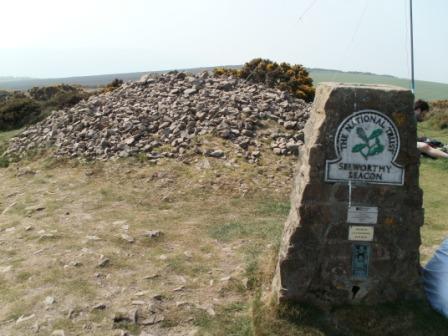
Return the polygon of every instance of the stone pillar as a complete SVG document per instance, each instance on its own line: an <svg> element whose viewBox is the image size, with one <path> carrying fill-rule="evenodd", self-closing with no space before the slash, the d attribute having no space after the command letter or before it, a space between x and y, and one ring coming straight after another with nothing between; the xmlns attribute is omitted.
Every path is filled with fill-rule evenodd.
<svg viewBox="0 0 448 336"><path fill-rule="evenodd" d="M416 147L416 123L413 111L413 96L410 91L398 87L378 85L354 85L330 83L324 83L318 86L313 109L305 129L305 144L301 149L291 197L291 210L285 226L279 254L279 259L273 283L273 291L278 300L309 302L322 306L358 302L373 303L421 297L419 262L420 228L423 223L422 192L419 186L419 156Z"/></svg>

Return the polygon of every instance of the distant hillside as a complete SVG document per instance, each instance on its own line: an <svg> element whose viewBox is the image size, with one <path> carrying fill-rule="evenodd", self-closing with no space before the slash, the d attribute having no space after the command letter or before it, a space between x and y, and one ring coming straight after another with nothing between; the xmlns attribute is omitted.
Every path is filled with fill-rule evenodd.
<svg viewBox="0 0 448 336"><path fill-rule="evenodd" d="M32 78L26 77L21 77L5 76L0 76L0 82L8 82L15 81L28 80Z"/></svg>
<svg viewBox="0 0 448 336"><path fill-rule="evenodd" d="M13 90L27 90L36 86L46 86L60 84L62 83L67 84L80 85L90 87L95 87L102 86L117 78L127 81L137 79L149 72L137 72L133 73L110 74L102 75L43 79L4 77L0 77L0 89ZM332 81L336 82L374 84L386 84L395 85L406 88L410 88L410 83L409 79L400 78L389 75L380 75L363 72L347 72L336 70L331 70L314 68L310 68L309 71L315 83ZM433 100L448 99L448 84L435 82L423 81L416 81L416 97L428 100ZM205 67L203 68L177 69L181 71L198 72L206 70L211 70L215 67ZM155 74L169 72L168 71L162 71L150 72ZM237 68L241 66L238 65L225 66Z"/></svg>
<svg viewBox="0 0 448 336"><path fill-rule="evenodd" d="M394 85L406 88L410 88L410 80L387 75L379 75L370 73L356 72L345 72L336 70L316 69L309 69L311 76L316 84L322 82L329 82L327 81L350 83L379 84L387 84ZM448 84L442 83L416 80L416 97L428 100L435 100L448 99Z"/></svg>
<svg viewBox="0 0 448 336"><path fill-rule="evenodd" d="M11 90L27 90L33 87L47 86L61 84L79 85L89 87L97 87L105 85L117 78L124 80L124 81L135 80L139 79L143 75L148 73L159 74L168 72L172 70L167 70L165 71L154 71L127 73L110 74L74 77L58 78L48 78L44 79L32 78L25 78L25 79L10 77L14 79L8 80L5 77L0 77L0 84L0 89ZM180 71L186 71L194 73L207 70L209 71L214 69L214 67L205 67L203 68L176 69ZM239 67L237 66L228 66L231 67Z"/></svg>

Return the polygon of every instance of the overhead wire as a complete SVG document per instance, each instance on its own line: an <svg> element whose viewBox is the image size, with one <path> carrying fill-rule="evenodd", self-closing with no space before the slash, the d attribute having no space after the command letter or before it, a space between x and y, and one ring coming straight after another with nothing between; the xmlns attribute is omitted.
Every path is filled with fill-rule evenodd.
<svg viewBox="0 0 448 336"><path fill-rule="evenodd" d="M411 76L411 72L409 59L410 59L409 43L410 45L409 36L409 16L408 18L409 13L408 0L403 0L404 5L405 9L404 8L405 24L405 46L406 66L407 74L410 79ZM411 90L412 85L410 81L409 83L409 87Z"/></svg>
<svg viewBox="0 0 448 336"><path fill-rule="evenodd" d="M305 9L301 15L299 17L298 22L301 22L302 21L304 16L312 9L317 2L319 0L313 0Z"/></svg>
<svg viewBox="0 0 448 336"><path fill-rule="evenodd" d="M342 61L337 64L341 64L342 62L349 54L350 49L354 43L355 39L356 36L360 28L367 10L369 4L369 0L365 0L363 9L359 18L357 21L354 31L349 42L342 55L341 60ZM335 71L333 74L331 81L335 81L336 78L339 74L340 73Z"/></svg>
<svg viewBox="0 0 448 336"><path fill-rule="evenodd" d="M315 6L318 1L319 0L312 0L299 17L298 21L296 22L303 22L303 19L308 12ZM246 82L252 77L256 70L256 68L254 68L249 74L244 81Z"/></svg>

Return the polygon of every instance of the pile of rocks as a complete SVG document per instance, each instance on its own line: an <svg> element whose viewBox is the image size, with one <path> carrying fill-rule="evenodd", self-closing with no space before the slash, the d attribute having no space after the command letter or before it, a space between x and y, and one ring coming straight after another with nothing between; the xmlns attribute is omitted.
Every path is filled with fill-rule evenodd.
<svg viewBox="0 0 448 336"><path fill-rule="evenodd" d="M10 142L7 155L24 155L28 150L53 146L55 155L73 157L81 156L93 159L106 159L114 157L125 157L142 153L150 159L183 156L189 151L217 157L224 156L223 150L217 149L205 151L201 149L198 136L212 134L228 140L235 144L236 152L254 162L260 154L261 137L270 137L272 150L279 155L295 154L302 143L303 137L302 130L309 114L310 105L281 91L230 77L213 77L206 72L195 75L173 72L156 78L146 75L136 82L127 82L114 91L91 97L68 109L55 111L45 120L28 128ZM269 131L267 120L272 120L277 130Z"/></svg>

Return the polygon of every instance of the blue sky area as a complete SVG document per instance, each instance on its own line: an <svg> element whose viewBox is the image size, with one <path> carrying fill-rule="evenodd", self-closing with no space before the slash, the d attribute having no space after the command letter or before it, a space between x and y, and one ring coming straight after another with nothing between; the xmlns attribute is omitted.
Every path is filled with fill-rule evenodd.
<svg viewBox="0 0 448 336"><path fill-rule="evenodd" d="M255 57L261 57L313 67L351 71L361 71L393 75L406 78L410 77L409 21L409 0L211 0L106 0L39 0L2 1L0 13L0 29L3 33L0 43L0 76L59 77L128 72L147 71L233 64L241 64ZM415 59L417 79L448 83L448 68L446 60L448 53L448 0L414 0Z"/></svg>

